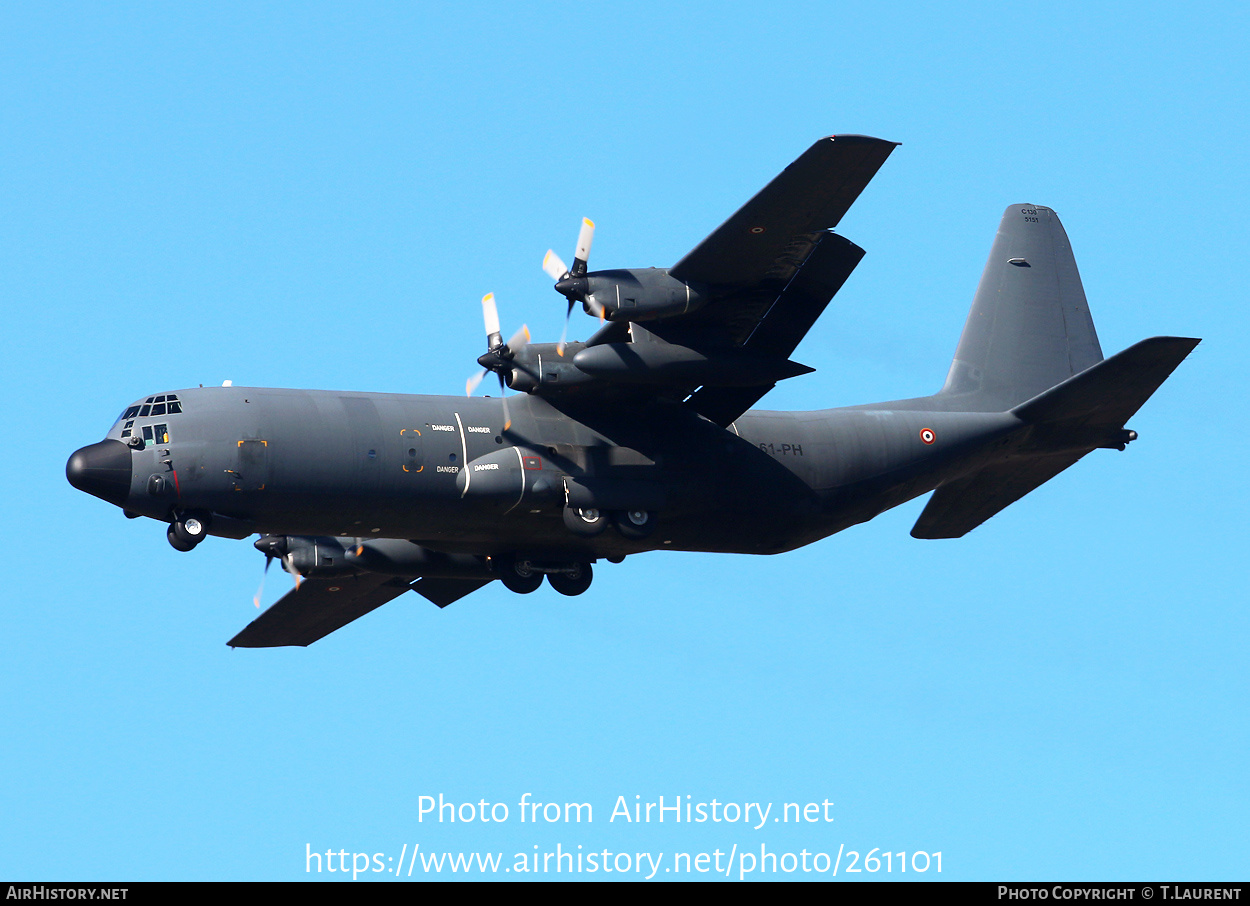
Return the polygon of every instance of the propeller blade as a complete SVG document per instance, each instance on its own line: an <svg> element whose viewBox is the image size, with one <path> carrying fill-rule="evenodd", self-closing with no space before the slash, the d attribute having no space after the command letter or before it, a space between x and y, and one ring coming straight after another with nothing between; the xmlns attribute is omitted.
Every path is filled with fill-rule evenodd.
<svg viewBox="0 0 1250 906"><path fill-rule="evenodd" d="M501 338L500 324L494 294L489 292L482 298L483 314L489 347L494 348Z"/></svg>
<svg viewBox="0 0 1250 906"><path fill-rule="evenodd" d="M557 345L557 352L559 356L563 357L565 349L570 318L574 302L571 298L568 303L564 325L560 339Z"/></svg>
<svg viewBox="0 0 1250 906"><path fill-rule="evenodd" d="M557 345L557 353L563 357L566 346L569 323L574 302L581 300L588 310L598 314L602 322L605 315L601 306L594 306L588 295L582 296L586 291L586 281L577 279L583 277L587 271L589 254L592 246L595 224L588 218L583 217L579 233L572 269L565 269L564 263L552 250L548 250L543 262L543 269L548 276L557 281L556 289L568 297L568 307L561 337Z"/></svg>
<svg viewBox="0 0 1250 906"><path fill-rule="evenodd" d="M264 569L263 569L261 582L254 597L254 607L259 608L263 593L263 591L268 570L273 558L272 556L267 554Z"/></svg>
<svg viewBox="0 0 1250 906"><path fill-rule="evenodd" d="M282 558L283 567L293 578L295 582L295 589L299 588L303 578L296 568L294 567L292 555L288 554Z"/></svg>
<svg viewBox="0 0 1250 906"><path fill-rule="evenodd" d="M524 348L530 341L530 335L527 325L523 325L509 340L506 345L510 352L515 353Z"/></svg>
<svg viewBox="0 0 1250 906"><path fill-rule="evenodd" d="M466 396L471 396L487 373L486 369L485 369L469 378L466 382Z"/></svg>
<svg viewBox="0 0 1250 906"><path fill-rule="evenodd" d="M543 270L553 281L559 281L568 273L568 269L564 263L554 251L549 249L543 259Z"/></svg>
<svg viewBox="0 0 1250 906"><path fill-rule="evenodd" d="M511 421L506 390L506 385L504 377L501 372L499 375L501 397L504 411L504 431L508 431L511 425Z"/></svg>
<svg viewBox="0 0 1250 906"><path fill-rule="evenodd" d="M595 227L594 223L587 218L583 218L579 234L575 256L574 266L571 272L573 276L579 276L585 273L594 233Z"/></svg>

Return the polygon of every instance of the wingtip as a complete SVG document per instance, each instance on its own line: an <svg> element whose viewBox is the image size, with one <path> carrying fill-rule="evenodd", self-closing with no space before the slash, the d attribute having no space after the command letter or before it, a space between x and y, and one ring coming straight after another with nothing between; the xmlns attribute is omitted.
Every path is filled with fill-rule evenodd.
<svg viewBox="0 0 1250 906"><path fill-rule="evenodd" d="M856 143L889 145L893 147L899 146L903 143L861 134L832 134L827 136L823 140L845 143Z"/></svg>

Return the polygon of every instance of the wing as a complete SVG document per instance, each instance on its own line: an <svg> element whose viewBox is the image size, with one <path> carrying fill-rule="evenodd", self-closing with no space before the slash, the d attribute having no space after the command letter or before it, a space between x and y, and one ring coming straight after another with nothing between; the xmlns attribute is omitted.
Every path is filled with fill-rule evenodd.
<svg viewBox="0 0 1250 906"><path fill-rule="evenodd" d="M668 271L669 276L704 288L709 300L696 310L647 320L631 331L623 322L609 323L585 345L638 343L640 325L646 338L696 353L722 366L708 371L709 379L677 378L650 386L650 395L684 401L689 408L725 427L774 387L777 380L812 370L787 360L865 254L851 241L831 232L896 146L894 142L857 135L823 137Z"/></svg>
<svg viewBox="0 0 1250 906"><path fill-rule="evenodd" d="M264 647L307 646L397 597L411 589L442 608L483 587L492 580L445 578L417 578L396 577L373 573L364 574L334 579L304 579L297 588L286 594L227 643L232 647L260 648Z"/></svg>
<svg viewBox="0 0 1250 906"><path fill-rule="evenodd" d="M772 280L788 281L816 245L822 231L834 229L897 144L859 134L822 138L669 270L678 279L716 285L752 286Z"/></svg>
<svg viewBox="0 0 1250 906"><path fill-rule="evenodd" d="M232 647L247 647L252 648L308 645L390 601L409 590L411 579L367 573L338 579L304 579L298 587L281 598L227 643Z"/></svg>
<svg viewBox="0 0 1250 906"><path fill-rule="evenodd" d="M741 345L744 350L786 361L862 258L865 252L849 240L832 233L824 233L810 255L789 283L776 297ZM700 414L725 427L762 398L776 383L745 387L701 387L686 402Z"/></svg>
<svg viewBox="0 0 1250 906"><path fill-rule="evenodd" d="M392 577L373 573L334 579L306 579L269 608L227 643L232 647L260 648L264 647L307 646L410 590L414 590L441 608L488 584L492 580Z"/></svg>
<svg viewBox="0 0 1250 906"><path fill-rule="evenodd" d="M441 608L445 607L465 596L483 587L493 580L486 580L426 577L418 580L411 586L413 590Z"/></svg>

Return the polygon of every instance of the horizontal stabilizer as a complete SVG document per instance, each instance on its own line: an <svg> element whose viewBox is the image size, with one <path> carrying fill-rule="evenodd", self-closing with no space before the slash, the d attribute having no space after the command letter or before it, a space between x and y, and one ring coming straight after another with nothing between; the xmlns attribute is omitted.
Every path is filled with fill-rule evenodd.
<svg viewBox="0 0 1250 906"><path fill-rule="evenodd" d="M332 579L306 579L269 608L227 643L231 646L255 648L293 646L307 646L408 591L410 580L373 574Z"/></svg>
<svg viewBox="0 0 1250 906"><path fill-rule="evenodd" d="M1126 442L1116 435L1200 341L1192 338L1158 337L1144 340L1110 358L1100 362L1015 408L1012 413L1033 427L1027 449L1037 452L994 464L940 486L929 501L911 533L913 537L927 539L960 537L1070 466L1096 447Z"/></svg>
<svg viewBox="0 0 1250 906"><path fill-rule="evenodd" d="M994 465L942 485L932 496L911 532L912 536L919 539L955 538L962 536L1072 465L1089 451L1069 453L1020 459Z"/></svg>
<svg viewBox="0 0 1250 906"><path fill-rule="evenodd" d="M1092 427L1120 428L1130 419L1196 346L1201 340L1181 337L1154 337L1140 342L1074 376L1015 408L1013 414L1025 421L1036 424L1065 423L1088 425Z"/></svg>

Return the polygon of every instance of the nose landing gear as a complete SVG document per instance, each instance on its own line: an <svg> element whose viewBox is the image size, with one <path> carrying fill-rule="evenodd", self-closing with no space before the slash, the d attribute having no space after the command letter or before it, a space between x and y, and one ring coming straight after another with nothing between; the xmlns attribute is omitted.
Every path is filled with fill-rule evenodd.
<svg viewBox="0 0 1250 906"><path fill-rule="evenodd" d="M194 549L203 539L207 533L207 518L199 515L191 514L181 514L175 516L167 531L167 539L173 548L181 552L188 552Z"/></svg>

